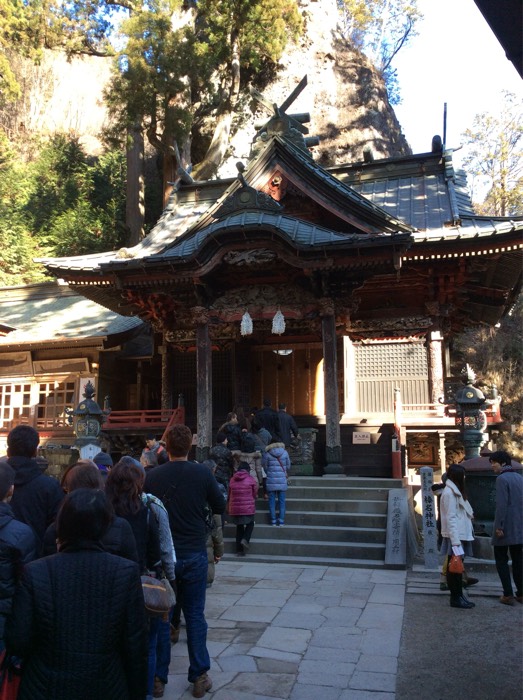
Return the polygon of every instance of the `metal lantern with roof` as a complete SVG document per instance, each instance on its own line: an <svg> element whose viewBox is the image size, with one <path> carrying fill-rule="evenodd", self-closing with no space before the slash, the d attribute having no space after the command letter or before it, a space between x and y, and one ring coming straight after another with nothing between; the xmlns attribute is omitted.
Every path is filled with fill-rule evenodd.
<svg viewBox="0 0 523 700"><path fill-rule="evenodd" d="M484 431L486 427L486 418L484 410L487 406L486 398L481 390L473 385L477 377L468 363L462 371L464 386L455 392L453 401L456 409L456 424L460 429L462 440L465 450L465 460L479 455L481 446L484 441Z"/></svg>
<svg viewBox="0 0 523 700"><path fill-rule="evenodd" d="M74 445L78 450L81 458L92 459L100 450L100 444L98 439L101 431L101 427L110 411L107 405L102 410L98 404L94 399L95 389L91 381L88 381L83 392L84 399L82 399L76 409L69 411L69 420L74 426L74 430L76 437Z"/></svg>

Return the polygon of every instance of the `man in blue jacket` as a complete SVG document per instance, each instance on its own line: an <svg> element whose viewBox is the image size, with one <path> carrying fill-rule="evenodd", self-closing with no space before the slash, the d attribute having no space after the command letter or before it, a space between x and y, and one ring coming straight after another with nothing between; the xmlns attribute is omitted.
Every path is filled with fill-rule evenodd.
<svg viewBox="0 0 523 700"><path fill-rule="evenodd" d="M193 697L200 698L213 687L208 672L210 668L210 657L206 646L207 636L207 624L204 616L208 562L206 545L207 533L205 511L207 503L215 514L224 513L225 501L216 479L206 465L187 460L193 438L191 430L186 425L174 425L164 437L170 461L147 472L143 490L160 498L167 510L177 559L175 568L177 592L186 623L189 662L188 681L193 684Z"/></svg>
<svg viewBox="0 0 523 700"><path fill-rule="evenodd" d="M523 604L523 477L512 468L511 456L506 451L497 451L489 454L489 460L496 475L496 508L492 539L496 566L503 588L503 594L499 599L502 604L515 606L516 602ZM514 595L509 567L509 551L512 562L512 576L516 590Z"/></svg>

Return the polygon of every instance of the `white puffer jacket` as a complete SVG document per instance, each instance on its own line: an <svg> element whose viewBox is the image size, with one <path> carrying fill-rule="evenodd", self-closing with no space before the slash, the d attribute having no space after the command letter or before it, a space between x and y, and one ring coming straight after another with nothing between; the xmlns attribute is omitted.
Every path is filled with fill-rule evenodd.
<svg viewBox="0 0 523 700"><path fill-rule="evenodd" d="M473 541L474 537L472 521L473 519L473 511L469 502L464 500L457 486L448 478L440 500L441 524L441 534L443 538L450 538L452 546L458 546L461 541Z"/></svg>

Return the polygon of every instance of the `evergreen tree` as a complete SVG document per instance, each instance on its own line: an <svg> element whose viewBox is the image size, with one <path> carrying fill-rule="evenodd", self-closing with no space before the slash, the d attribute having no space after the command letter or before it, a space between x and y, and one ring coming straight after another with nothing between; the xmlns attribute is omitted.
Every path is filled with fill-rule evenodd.
<svg viewBox="0 0 523 700"><path fill-rule="evenodd" d="M177 179L179 166L195 164L195 177L206 178L215 173L223 158L241 97L249 81L277 62L288 38L299 31L301 23L295 0L201 0L193 5L176 9L175 4L155 2L133 13L121 26L123 48L119 53L114 81L107 93L107 98L117 125L123 131L141 123L150 142L163 157L164 185Z"/></svg>
<svg viewBox="0 0 523 700"><path fill-rule="evenodd" d="M43 279L45 270L33 262L33 258L60 255L78 255L119 248L126 242L125 217L125 158L121 151L110 151L97 158L88 158L76 139L60 134L44 145L32 161L27 163L20 161L5 137L0 140L0 238L3 247L0 259L0 285L22 284Z"/></svg>

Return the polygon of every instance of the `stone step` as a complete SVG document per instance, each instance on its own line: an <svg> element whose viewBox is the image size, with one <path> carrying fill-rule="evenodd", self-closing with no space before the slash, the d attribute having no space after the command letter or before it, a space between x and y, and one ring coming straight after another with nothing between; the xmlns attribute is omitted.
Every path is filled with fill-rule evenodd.
<svg viewBox="0 0 523 700"><path fill-rule="evenodd" d="M334 513L338 512L343 513L362 513L387 514L388 500L365 500L361 501L353 499L339 500L328 500L316 499L294 498L292 491L288 491L286 498L286 509L290 511L294 510L301 511ZM268 511L268 503L262 499L258 499L256 506L257 512L264 511Z"/></svg>
<svg viewBox="0 0 523 700"><path fill-rule="evenodd" d="M310 485L305 485L295 484L293 480L287 492L288 497L306 499L315 498L319 500L382 500L386 501L388 498L389 489L385 488L375 488L348 486L342 485L338 486Z"/></svg>
<svg viewBox="0 0 523 700"><path fill-rule="evenodd" d="M291 469L290 473L292 484L303 486L313 486L314 488L331 487L348 487L378 489L382 488L389 489L402 487L402 479L382 478L350 477L343 475L315 477L309 476L294 476Z"/></svg>
<svg viewBox="0 0 523 700"><path fill-rule="evenodd" d="M286 497L285 527L272 527L269 521L268 502L262 498L257 500L256 522L247 561L304 564L314 564L329 566L384 568L388 501L389 489L402 487L401 479L374 479L333 475L325 477L293 476ZM225 557L235 556L235 525L229 522L224 529Z"/></svg>
<svg viewBox="0 0 523 700"><path fill-rule="evenodd" d="M289 526L298 525L309 526L313 528L320 526L341 527L358 527L383 529L386 528L387 518L386 513L361 513L339 512L291 511L287 510L285 518L286 522ZM257 512L257 522L266 522L262 520L266 515L268 520L268 508L260 508Z"/></svg>
<svg viewBox="0 0 523 700"><path fill-rule="evenodd" d="M326 557L286 555L267 554L251 551L245 558L237 558L228 550L224 556L227 561L233 561L250 563L285 564L297 565L318 566L324 567L326 566L337 567L370 569L397 568L397 567L386 566L383 559L365 559L334 557L330 558Z"/></svg>
<svg viewBox="0 0 523 700"><path fill-rule="evenodd" d="M275 527L271 529L278 530L281 534L281 539L257 539L254 533L250 546L249 555L254 554L260 555L297 556L304 557L308 556L326 558L364 559L385 560L385 544L368 542L364 543L356 543L346 542L340 543L290 539L285 533L286 527L280 528ZM235 541L231 538L225 536L224 541L225 552L235 553Z"/></svg>
<svg viewBox="0 0 523 700"><path fill-rule="evenodd" d="M361 527L340 527L323 525L312 527L305 525L292 525L286 517L284 527L276 527L266 522L260 522L257 517L253 537L261 539L288 540L308 540L316 542L359 543L366 543L371 542L385 544L386 536L386 528L372 529ZM235 535L235 527L232 523L225 526L224 535L232 540Z"/></svg>

